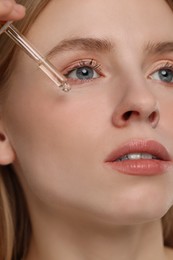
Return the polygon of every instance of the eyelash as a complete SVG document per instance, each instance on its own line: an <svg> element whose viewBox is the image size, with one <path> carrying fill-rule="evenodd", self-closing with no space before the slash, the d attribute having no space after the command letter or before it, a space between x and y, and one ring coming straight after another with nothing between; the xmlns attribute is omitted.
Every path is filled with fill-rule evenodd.
<svg viewBox="0 0 173 260"><path fill-rule="evenodd" d="M65 69L64 75L68 80L70 84L82 84L90 82L99 78L105 76L102 71L101 64L100 64L94 59L84 59L77 61L73 62L70 66ZM70 78L67 77L76 70L84 67L90 68L98 74L98 77L88 79ZM165 61L165 63L157 66L157 67L149 76L150 80L154 74L155 73L159 73L160 70L171 70L173 75L173 63L169 61ZM161 81L165 84L173 84L173 82L168 82L160 80ZM158 80L159 81L158 79L154 79L154 80Z"/></svg>
<svg viewBox="0 0 173 260"><path fill-rule="evenodd" d="M157 72L159 72L159 70L168 70L172 71L173 74L173 63L169 61L166 61L165 63L158 66L154 71L154 72L151 73L149 77L151 78L151 74L152 75ZM171 84L171 83L167 83L167 84ZM173 84L173 81L172 83Z"/></svg>
<svg viewBox="0 0 173 260"><path fill-rule="evenodd" d="M160 65L157 69L157 70L162 69L169 69L173 70L173 63L168 61L165 63Z"/></svg>
<svg viewBox="0 0 173 260"><path fill-rule="evenodd" d="M92 69L96 71L97 74L99 74L99 77L104 76L104 74L102 72L101 64L99 63L94 59L83 59L75 62L71 65L65 69L64 75L70 82L71 84L71 81L76 84L77 83L81 84L82 83L90 82L96 79L98 79L97 78L81 80L82 79L76 79L68 78L68 75L74 71L78 69L83 67L87 67Z"/></svg>

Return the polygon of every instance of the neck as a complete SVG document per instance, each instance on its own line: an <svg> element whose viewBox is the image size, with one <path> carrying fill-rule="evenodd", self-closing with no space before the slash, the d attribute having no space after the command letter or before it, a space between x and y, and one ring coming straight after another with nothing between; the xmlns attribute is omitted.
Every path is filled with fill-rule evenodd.
<svg viewBox="0 0 173 260"><path fill-rule="evenodd" d="M28 256L26 260L82 260L90 259L91 260L113 260L117 259L122 260L151 260L155 259L160 260L165 260L161 225L160 221L156 221L151 223L147 223L139 225L119 227L110 225L101 225L77 219L76 221L71 217L60 217L60 215L54 219L49 219L42 217L37 221L33 219L33 233Z"/></svg>

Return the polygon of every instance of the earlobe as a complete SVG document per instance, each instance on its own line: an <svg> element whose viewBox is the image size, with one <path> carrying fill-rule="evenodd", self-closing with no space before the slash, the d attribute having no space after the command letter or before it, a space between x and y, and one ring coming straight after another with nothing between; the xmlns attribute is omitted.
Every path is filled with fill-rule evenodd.
<svg viewBox="0 0 173 260"><path fill-rule="evenodd" d="M15 157L15 154L13 149L10 143L8 138L4 133L0 132L0 165L6 165L10 164L14 161Z"/></svg>

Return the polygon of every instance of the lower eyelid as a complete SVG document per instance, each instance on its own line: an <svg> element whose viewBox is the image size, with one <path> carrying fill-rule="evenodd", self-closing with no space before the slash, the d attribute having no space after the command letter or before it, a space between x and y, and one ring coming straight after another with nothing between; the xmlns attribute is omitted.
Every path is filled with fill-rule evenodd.
<svg viewBox="0 0 173 260"><path fill-rule="evenodd" d="M73 87L74 86L82 86L82 85L86 86L90 86L90 87L92 86L99 85L99 81L101 85L101 82L103 82L99 80L102 80L102 76L101 77L88 79L86 80L75 79L71 78L67 78L68 83Z"/></svg>

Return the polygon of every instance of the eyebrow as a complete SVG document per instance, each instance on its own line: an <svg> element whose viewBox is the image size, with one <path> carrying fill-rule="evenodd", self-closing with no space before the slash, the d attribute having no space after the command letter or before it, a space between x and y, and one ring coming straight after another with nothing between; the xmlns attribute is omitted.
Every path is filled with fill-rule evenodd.
<svg viewBox="0 0 173 260"><path fill-rule="evenodd" d="M63 51L75 51L73 50L79 51L77 50L84 51L90 51L103 52L107 52L111 51L114 47L110 40L105 39L89 38L75 38L73 39L67 39L62 41L54 47L46 54L46 58L50 59L51 58L55 55Z"/></svg>
<svg viewBox="0 0 173 260"><path fill-rule="evenodd" d="M150 42L147 44L145 50L144 48L144 52L148 55L154 55L158 54L160 55L168 53L173 52L173 42L169 41L171 42L167 41L169 42L160 42L154 43L156 42Z"/></svg>
<svg viewBox="0 0 173 260"><path fill-rule="evenodd" d="M115 44L113 44L111 40L107 39L91 38L74 38L70 39L66 39L62 41L55 46L46 54L46 58L49 59L61 52L66 51L83 51L104 52L109 52L115 48ZM173 52L173 42L169 41L159 42L152 42L150 41L145 45L144 52L147 55L161 55L167 53Z"/></svg>

